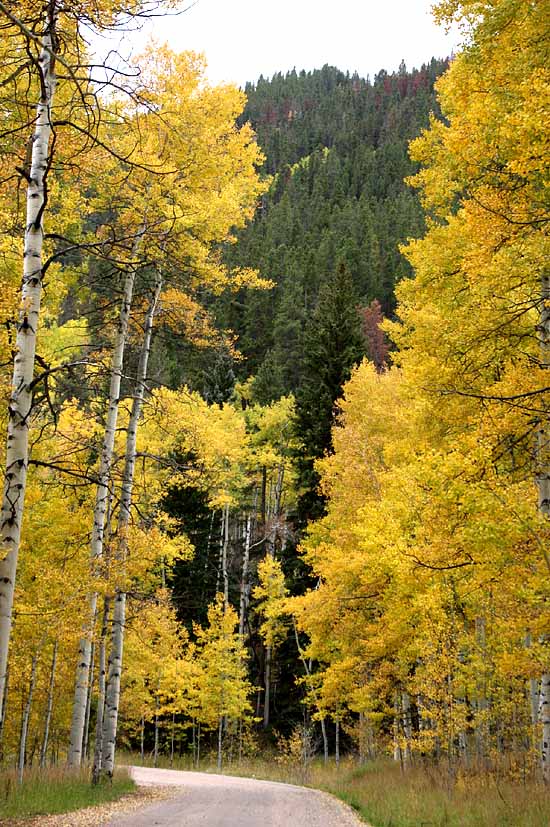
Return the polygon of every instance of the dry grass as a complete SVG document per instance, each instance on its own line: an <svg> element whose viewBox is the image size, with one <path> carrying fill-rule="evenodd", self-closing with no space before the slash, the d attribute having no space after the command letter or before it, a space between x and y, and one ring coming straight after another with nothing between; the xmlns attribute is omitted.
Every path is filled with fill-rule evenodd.
<svg viewBox="0 0 550 827"><path fill-rule="evenodd" d="M31 770L26 773L22 786L17 784L16 773L8 770L3 772L0 778L0 823L5 824L6 820L45 814L65 813L116 800L132 792L136 787L125 770L117 772L112 783L103 783L96 786L91 786L89 769L69 770L65 768L50 768L45 770Z"/></svg>

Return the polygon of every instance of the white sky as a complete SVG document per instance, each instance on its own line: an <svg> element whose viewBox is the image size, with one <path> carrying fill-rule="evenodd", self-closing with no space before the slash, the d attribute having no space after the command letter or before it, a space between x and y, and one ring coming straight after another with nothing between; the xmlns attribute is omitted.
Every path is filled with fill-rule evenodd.
<svg viewBox="0 0 550 827"><path fill-rule="evenodd" d="M167 40L176 51L191 50L206 54L209 79L215 83L226 81L243 85L248 80L255 81L261 73L267 77L278 71L320 68L326 63L372 78L380 69L395 70L403 57L408 68L418 67L432 57L446 57L458 46L459 38L456 32L448 35L432 21L430 10L434 0L304 0L198 0L182 16L154 19L146 23L141 33L128 35L120 51L139 50L150 34L162 41Z"/></svg>

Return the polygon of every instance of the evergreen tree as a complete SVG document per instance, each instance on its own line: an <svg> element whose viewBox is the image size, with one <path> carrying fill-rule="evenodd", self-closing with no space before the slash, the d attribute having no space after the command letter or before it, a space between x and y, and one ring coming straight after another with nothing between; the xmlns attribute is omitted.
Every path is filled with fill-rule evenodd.
<svg viewBox="0 0 550 827"><path fill-rule="evenodd" d="M339 264L334 274L322 285L314 313L306 329L301 385L296 396L295 430L300 446L296 456L299 481L302 492L298 507L298 515L301 522L319 517L324 509L323 498L317 490L319 478L313 463L331 449L331 430L334 420L336 402L340 396L343 383L349 379L352 367L359 362L365 351L365 342L362 335L357 299L350 273L345 264Z"/></svg>

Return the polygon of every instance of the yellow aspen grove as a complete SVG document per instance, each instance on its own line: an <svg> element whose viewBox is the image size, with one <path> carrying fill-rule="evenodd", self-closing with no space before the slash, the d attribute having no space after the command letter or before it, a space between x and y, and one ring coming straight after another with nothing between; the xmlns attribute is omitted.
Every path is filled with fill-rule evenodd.
<svg viewBox="0 0 550 827"><path fill-rule="evenodd" d="M205 57L149 39L140 54L131 31L161 12L195 12L181 0L0 0L0 439L6 439L0 551L0 823L56 813L75 825L84 806L99 824L103 805L144 783L168 781L185 787L169 801L120 800L105 818L126 824L186 821L260 823L247 796L266 777L284 784L263 786L257 800L278 824L290 819L284 783L312 785L353 802L366 824L490 827L547 827L550 784L550 312L548 157L550 126L550 0L435 0L434 21L463 39L453 56L364 78L332 66L263 77L242 87L210 83ZM325 798L317 819L315 790L304 790L291 804L302 823L352 824L354 815ZM93 56L126 30L131 55ZM226 797L200 794L201 784L239 792Z"/></svg>
<svg viewBox="0 0 550 827"><path fill-rule="evenodd" d="M25 100L28 90L35 95L34 108L35 114L28 122L28 150L22 167L15 165L12 172L20 175L27 187L23 258L23 275L9 406L6 458L1 518L0 601L0 698L4 691L12 616L12 611L28 464L28 445L36 345L44 274L44 238L48 209L48 191L55 161L55 142L52 138L53 129L66 127L78 134L84 132L84 149L98 141L94 126L91 131L72 120L72 114L67 121L62 108L56 109L56 90L59 65L68 75L68 98L82 100L92 122L99 106L98 97L86 95L91 79L81 79L81 56L86 52L81 26L91 26L101 31L116 25L121 15L133 16L148 12L144 3L105 0L92 6L87 2L77 2L69 12L56 0L52 0L41 7L26 2L14 4L1 2L0 17L7 27L11 42L12 53L20 63L21 73L16 73L15 98ZM26 62L20 57L24 52L27 56Z"/></svg>

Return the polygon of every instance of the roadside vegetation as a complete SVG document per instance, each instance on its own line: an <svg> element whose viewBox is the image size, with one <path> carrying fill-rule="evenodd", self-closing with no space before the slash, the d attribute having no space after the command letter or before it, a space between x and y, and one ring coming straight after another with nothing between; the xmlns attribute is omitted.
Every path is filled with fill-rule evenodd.
<svg viewBox="0 0 550 827"><path fill-rule="evenodd" d="M69 769L65 767L51 768L41 770L29 770L25 775L23 782L19 785L16 772L4 772L0 779L0 824L4 823L5 819L20 818L46 814L54 814L70 812L91 806L114 801L134 791L136 786L125 769L121 769L116 772L111 783L102 783L91 786L89 768Z"/></svg>
<svg viewBox="0 0 550 827"><path fill-rule="evenodd" d="M544 784L518 778L512 779L504 773L479 773L450 777L441 766L415 766L404 771L398 763L382 758L359 764L356 758L346 756L337 766L333 757L325 764L321 758L304 759L287 743L283 750L225 762L223 772L227 774L306 786L331 793L349 805L372 827L547 827L550 819L550 805ZM206 754L195 767L191 756L158 755L157 767L218 773L216 753ZM129 754L124 759L129 763L154 765L154 757Z"/></svg>

